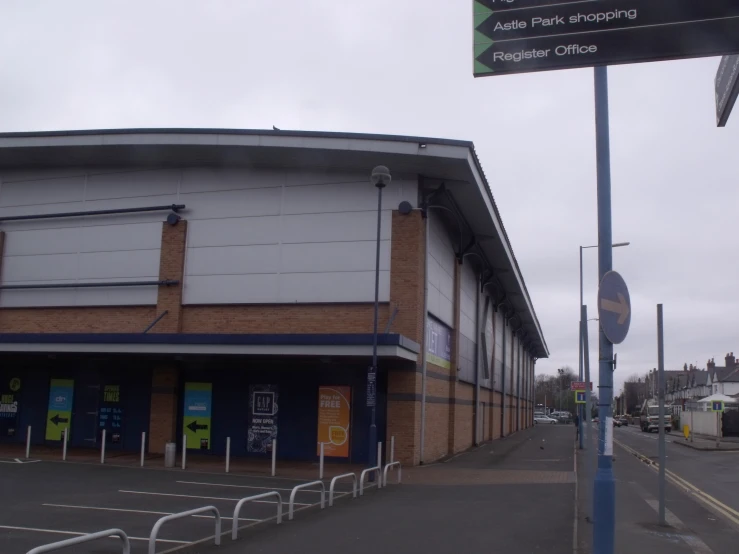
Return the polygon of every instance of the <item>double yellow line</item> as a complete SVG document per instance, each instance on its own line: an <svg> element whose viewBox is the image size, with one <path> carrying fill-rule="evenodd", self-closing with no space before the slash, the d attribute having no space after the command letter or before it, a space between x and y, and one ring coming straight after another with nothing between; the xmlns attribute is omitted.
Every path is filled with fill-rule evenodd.
<svg viewBox="0 0 739 554"><path fill-rule="evenodd" d="M674 485L688 489L694 495L711 509L721 514L732 523L739 526L739 512L726 505L700 489L665 467L665 475ZM641 460L657 471L659 470L659 464L619 441L614 439L615 443L625 450Z"/></svg>

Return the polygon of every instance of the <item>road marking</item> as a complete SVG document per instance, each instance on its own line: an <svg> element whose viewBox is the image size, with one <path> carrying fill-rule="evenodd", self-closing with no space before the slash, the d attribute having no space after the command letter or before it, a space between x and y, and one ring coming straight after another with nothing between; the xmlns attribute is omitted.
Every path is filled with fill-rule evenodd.
<svg viewBox="0 0 739 554"><path fill-rule="evenodd" d="M684 487L688 489L701 501L715 511L719 512L732 523L739 526L739 512L726 505L668 469L665 468L666 477L675 485L679 487ZM648 464L655 471L659 471L659 464L646 456L616 440L620 447Z"/></svg>
<svg viewBox="0 0 739 554"><path fill-rule="evenodd" d="M16 458L12 460L0 460L0 463L13 464L20 464L37 463L41 461L41 460L36 459L30 460L22 460L18 458Z"/></svg>
<svg viewBox="0 0 739 554"><path fill-rule="evenodd" d="M41 506L71 509L85 509L99 511L124 512L131 513L136 513L158 515L172 515L174 512L166 512L141 510L117 508L101 507L85 506L45 503ZM212 515L196 515L191 517L213 519L216 517ZM239 518L239 521L263 521L259 519L247 518ZM222 516L221 519L228 520L232 520L232 517L226 517Z"/></svg>
<svg viewBox="0 0 739 554"><path fill-rule="evenodd" d="M162 496L172 497L189 498L203 499L228 501L237 502L242 498L219 497L191 495L168 493L164 493L144 491L119 490L119 493L147 495ZM260 503L275 504L278 502L263 500L257 500L253 503ZM313 504L294 502L295 505L306 506L312 506Z"/></svg>
<svg viewBox="0 0 739 554"><path fill-rule="evenodd" d="M698 537L692 533L675 514L665 507L665 521L671 526L685 533L691 534L679 534L680 538L697 554L713 554L713 550ZM652 508L656 513L659 513L659 503L644 490L642 493L643 498Z"/></svg>
<svg viewBox="0 0 739 554"><path fill-rule="evenodd" d="M16 530L25 531L44 533L65 535L80 536L89 534L90 533L68 531L37 528L13 526L0 525L0 529ZM177 544L192 544L187 541L183 541L164 539L157 539L158 542ZM129 536L130 540L149 542L149 537L146 538ZM117 538L116 536L112 536L109 538Z"/></svg>
<svg viewBox="0 0 739 554"><path fill-rule="evenodd" d="M292 488L264 487L229 484L217 483L200 482L184 481L176 481L177 483L184 484L210 486L236 488L254 489L263 490L286 491L292 491ZM324 492L320 490L302 489L301 488L301 492L308 492L319 493Z"/></svg>

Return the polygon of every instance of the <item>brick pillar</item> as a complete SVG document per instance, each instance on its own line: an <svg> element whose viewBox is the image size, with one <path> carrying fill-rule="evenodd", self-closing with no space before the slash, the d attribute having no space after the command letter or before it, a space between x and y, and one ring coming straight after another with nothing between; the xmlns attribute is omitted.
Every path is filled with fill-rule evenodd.
<svg viewBox="0 0 739 554"><path fill-rule="evenodd" d="M178 385L178 370L172 366L156 367L153 372L148 444L150 453L163 454L166 442L176 442L177 431Z"/></svg>
<svg viewBox="0 0 739 554"><path fill-rule="evenodd" d="M394 308L399 309L389 332L401 334L425 347L424 310L425 246L425 222L420 211L415 210L404 216L397 211L392 211L390 289L390 314ZM421 353L416 368L389 371L387 397L387 437L395 436L395 458L404 464L418 465L421 458L420 446L421 394Z"/></svg>
<svg viewBox="0 0 739 554"><path fill-rule="evenodd" d="M168 313L149 331L156 333L180 333L182 326L182 297L187 230L187 221L182 220L173 226L165 222L162 229L159 280L180 280L179 285L160 287L158 293L156 316L161 315L166 309Z"/></svg>

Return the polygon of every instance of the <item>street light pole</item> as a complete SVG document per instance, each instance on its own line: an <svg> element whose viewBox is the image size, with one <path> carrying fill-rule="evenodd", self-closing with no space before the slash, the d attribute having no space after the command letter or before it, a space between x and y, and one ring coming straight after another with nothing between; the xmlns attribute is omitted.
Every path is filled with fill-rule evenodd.
<svg viewBox="0 0 739 554"><path fill-rule="evenodd" d="M366 404L371 410L369 430L368 467L375 467L381 463L377 458L376 398L377 390L377 374L378 362L377 358L378 336L379 290L379 277L381 238L382 196L383 188L391 182L390 170L384 166L377 166L372 171L371 180L378 190L377 229L376 250L373 331L372 364L367 373L367 393ZM370 481L374 476L374 472L370 472Z"/></svg>

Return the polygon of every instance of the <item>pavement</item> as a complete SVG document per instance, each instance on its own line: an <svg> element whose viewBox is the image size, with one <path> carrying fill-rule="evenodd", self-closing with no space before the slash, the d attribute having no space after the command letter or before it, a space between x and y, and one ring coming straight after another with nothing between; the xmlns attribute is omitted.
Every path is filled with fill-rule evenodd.
<svg viewBox="0 0 739 554"><path fill-rule="evenodd" d="M337 510L312 511L287 525L260 527L244 535L243 542L225 543L216 551L224 554L259 553L286 554L308 550L325 554L375 554L379 552L425 552L437 554L481 551L528 553L572 554L573 542L575 477L574 470L574 430L573 426L538 426L502 440L488 443L445 462L403 470L403 484L374 491L355 501L345 497ZM212 551L187 548L185 552L208 553Z"/></svg>
<svg viewBox="0 0 739 554"><path fill-rule="evenodd" d="M647 551L651 554L709 554L735 550L739 540L739 513L715 499L698 486L669 471L680 457L682 471L689 467L691 478L706 470L706 457L712 457L707 466L726 463L735 468L739 457L730 453L699 452L680 448L673 441L685 440L675 436L669 436L666 446L668 475L665 492L666 526L658 525L658 467L656 463L657 435L649 435L636 428L614 428L614 476L616 480L616 506L615 553L630 554L636 551ZM587 452L578 451L578 536L576 553L592 553L593 527L591 484L594 472ZM716 477L708 474L699 481L701 487ZM735 469L724 476L737 481Z"/></svg>
<svg viewBox="0 0 739 554"><path fill-rule="evenodd" d="M297 480L229 474L110 466L97 464L43 461L5 464L0 472L0 489L13 507L0 512L0 553L22 554L32 547L83 533L119 526L133 537L132 553L146 552L146 540L155 521L163 515L209 504L215 505L224 517L222 545L213 546L214 520L208 516L170 522L163 527L157 553L176 551L201 554L257 552L285 554L307 550L330 554L427 551L440 554L477 549L525 553L572 554L575 513L574 430L573 426L539 426L485 445L441 463L403 469L401 486L390 475L388 488L372 488L356 499L345 493L331 508L319 509L317 487L298 493L301 511L278 526L274 519L276 504L247 504L240 515L242 530L234 543L228 535L237 498L277 488L285 501ZM87 554L111 551L112 539L74 548L74 553ZM342 491L347 494L350 482L344 481Z"/></svg>
<svg viewBox="0 0 739 554"><path fill-rule="evenodd" d="M708 451L739 451L739 437L726 437L721 439L717 446L715 437L711 437L699 435L695 435L690 439L685 439L683 435L676 437L670 434L674 444L697 450Z"/></svg>
<svg viewBox="0 0 739 554"><path fill-rule="evenodd" d="M290 461L277 459L276 464L276 476L304 480L318 479L319 467L317 462ZM271 476L271 460L239 457L232 457L229 461L230 474L258 476ZM225 473L226 461L225 457L188 451L186 458L186 469L190 471L219 473ZM136 468L140 467L140 452L123 452L110 449L106 453L105 464L110 466ZM101 454L98 449L69 447L67 453L67 462L91 464L100 464ZM33 445L30 454L30 459L55 462L62 461L62 446ZM25 444L0 444L0 464L4 461L25 460ZM332 460L325 460L324 477L329 478L348 471L361 472L363 465L339 463ZM164 469L164 455L146 453L143 466L147 468ZM177 451L174 470L178 472L181 468L181 451Z"/></svg>

